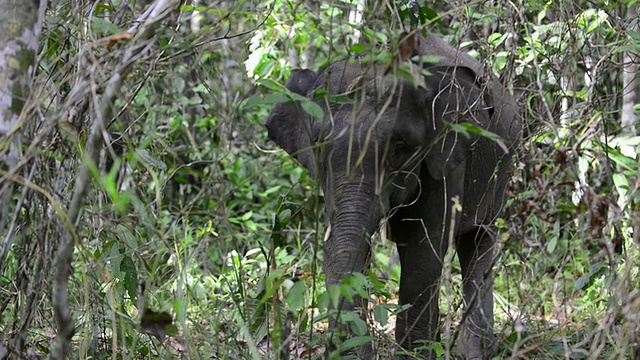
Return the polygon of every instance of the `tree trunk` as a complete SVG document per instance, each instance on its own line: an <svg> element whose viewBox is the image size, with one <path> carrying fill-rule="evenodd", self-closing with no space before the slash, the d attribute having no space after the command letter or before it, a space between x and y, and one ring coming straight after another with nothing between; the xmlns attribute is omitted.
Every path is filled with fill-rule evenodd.
<svg viewBox="0 0 640 360"><path fill-rule="evenodd" d="M628 131L632 134L636 134L635 126L637 121L636 116L635 105L640 102L640 75L640 58L635 51L626 51L624 55L623 76L623 103L621 117L621 126L624 131ZM629 23L629 30L638 31L639 27L637 15L640 10L636 3L628 7L627 12L627 16Z"/></svg>
<svg viewBox="0 0 640 360"><path fill-rule="evenodd" d="M46 1L42 0L31 1L15 0L0 1L0 229L5 229L13 190L11 175L19 159L21 144L19 129L19 118L25 103L30 93L38 43L38 38L41 31ZM2 267L3 259L0 259L0 271Z"/></svg>

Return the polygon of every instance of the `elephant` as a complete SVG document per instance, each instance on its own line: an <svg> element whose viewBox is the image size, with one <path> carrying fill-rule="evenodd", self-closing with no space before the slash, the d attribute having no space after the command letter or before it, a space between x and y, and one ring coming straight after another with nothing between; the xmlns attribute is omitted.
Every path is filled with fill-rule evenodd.
<svg viewBox="0 0 640 360"><path fill-rule="evenodd" d="M435 35L420 38L413 54L435 56L439 61L419 65L419 75L424 81L412 81L371 62L348 59L332 63L319 72L306 69L293 70L285 86L292 94L291 101L275 104L266 121L268 137L298 161L319 183L324 193L326 228L323 265L327 288L339 284L353 273L367 271L371 256L371 237L384 220L397 247L401 269L399 292L399 303L408 307L397 315L395 334L397 343L404 349L397 352L398 359L413 351L425 358L433 358L436 354L423 344L439 339L439 318L438 297L444 256L450 244L454 245L461 264L463 300L466 310L457 344L458 351L465 359L487 359L497 352L493 323L492 267L494 262L495 220L503 211L513 155L518 146L521 126L516 114L515 101L495 78L485 75L481 64L472 57L454 48ZM351 302L341 297L337 306L339 311L367 311L365 299L357 298ZM357 358L366 358L371 352L370 345L356 349ZM309 101L323 110L321 116L310 111ZM348 326L331 321L330 325L352 333Z"/></svg>

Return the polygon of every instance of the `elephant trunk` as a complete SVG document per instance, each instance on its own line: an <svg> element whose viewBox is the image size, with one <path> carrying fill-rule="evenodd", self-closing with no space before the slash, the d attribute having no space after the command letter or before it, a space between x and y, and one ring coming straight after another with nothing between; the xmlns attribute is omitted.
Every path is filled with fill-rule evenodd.
<svg viewBox="0 0 640 360"><path fill-rule="evenodd" d="M324 269L326 276L327 288L340 284L341 280L348 277L355 272L362 272L368 267L370 258L370 238L377 227L379 219L377 215L375 197L374 186L361 183L353 184L341 184L335 188L335 199L327 204L327 216L329 220L330 232L324 246L325 257L324 262ZM342 310L354 310L354 304L349 304L342 301L338 308Z"/></svg>

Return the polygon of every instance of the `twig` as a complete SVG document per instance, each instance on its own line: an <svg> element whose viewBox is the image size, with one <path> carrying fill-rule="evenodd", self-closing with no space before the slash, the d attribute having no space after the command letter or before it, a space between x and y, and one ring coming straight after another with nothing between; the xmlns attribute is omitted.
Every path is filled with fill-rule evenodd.
<svg viewBox="0 0 640 360"><path fill-rule="evenodd" d="M120 63L109 80L95 116L95 120L91 128L85 151L86 157L75 184L74 193L67 214L67 219L73 226L77 226L86 194L89 188L91 179L91 166L97 163L103 140L102 133L106 128L106 124L113 114L113 106L122 84L123 80L131 70L133 65L150 46L150 40L155 34L155 30L159 23L176 4L179 0L158 0L150 6L151 11L140 31L132 41L132 45L125 52ZM58 331L49 359L66 359L70 342L75 330L68 303L68 280L71 274L71 267L75 243L71 231L67 231L61 240L56 257L56 265L52 303ZM113 342L117 343L116 332L113 332ZM113 357L118 355L114 350Z"/></svg>
<svg viewBox="0 0 640 360"><path fill-rule="evenodd" d="M153 2L149 7L134 23L127 31L127 32L132 33L137 29L139 25L145 21L156 7L158 3L159 2Z"/></svg>

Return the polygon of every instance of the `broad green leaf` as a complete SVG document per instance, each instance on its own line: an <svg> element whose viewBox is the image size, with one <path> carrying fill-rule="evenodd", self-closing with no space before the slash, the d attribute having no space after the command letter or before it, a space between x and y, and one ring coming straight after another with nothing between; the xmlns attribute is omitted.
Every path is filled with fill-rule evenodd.
<svg viewBox="0 0 640 360"><path fill-rule="evenodd" d="M261 299L261 303L265 302L272 297L275 292L279 289L284 280L283 275L285 270L281 269L276 269L271 271L265 281L266 290L264 294Z"/></svg>
<svg viewBox="0 0 640 360"><path fill-rule="evenodd" d="M618 53L623 52L636 51L640 50L640 44L635 44L633 45L626 45L620 46L615 49L614 49L612 53Z"/></svg>
<svg viewBox="0 0 640 360"><path fill-rule="evenodd" d="M551 238L547 244L546 249L547 253L552 254L554 251L557 245L558 239L558 237L554 235Z"/></svg>
<svg viewBox="0 0 640 360"><path fill-rule="evenodd" d="M105 18L97 17L91 17L91 26L94 31L101 34L107 35L111 35L119 33L120 29L115 25Z"/></svg>
<svg viewBox="0 0 640 360"><path fill-rule="evenodd" d="M349 48L350 52L355 53L361 53L364 51L364 47L363 44L356 44L354 45L353 45Z"/></svg>
<svg viewBox="0 0 640 360"><path fill-rule="evenodd" d="M629 30L625 32L633 39L639 42L640 42L640 32L638 32Z"/></svg>
<svg viewBox="0 0 640 360"><path fill-rule="evenodd" d="M375 306L374 305L373 312L374 318L381 326L385 326L387 324L388 320L388 310L385 305L379 304Z"/></svg>
<svg viewBox="0 0 640 360"><path fill-rule="evenodd" d="M344 324L348 324L353 331L356 335L365 335L367 332L367 326L364 320L362 320L357 312L353 311L343 311L338 315L340 316L339 321Z"/></svg>
<svg viewBox="0 0 640 360"><path fill-rule="evenodd" d="M341 292L341 286L337 285L334 285L329 288L328 293L329 291L330 304L331 302L332 306L337 307L340 298Z"/></svg>
<svg viewBox="0 0 640 360"><path fill-rule="evenodd" d="M488 131L470 123L463 122L459 124L447 123L447 124L451 129L459 133L468 138L470 137L469 132L489 139L495 142L505 153L510 153L502 138L498 135L492 132Z"/></svg>
<svg viewBox="0 0 640 360"><path fill-rule="evenodd" d="M257 94L250 97L244 101L244 106L242 106L246 109L250 109L260 105L271 105L283 102L289 101L289 97L283 93L273 93L271 94Z"/></svg>
<svg viewBox="0 0 640 360"><path fill-rule="evenodd" d="M340 285L339 286L340 292L347 302L353 303L354 299L355 293L354 289L352 285L348 283L344 283Z"/></svg>
<svg viewBox="0 0 640 360"><path fill-rule="evenodd" d="M505 52L499 52L496 56L494 64L494 70L496 71L500 71L504 69L506 65L507 61L507 53Z"/></svg>
<svg viewBox="0 0 640 360"><path fill-rule="evenodd" d="M291 219L292 213L290 209L284 209L279 215L279 224L281 228L282 228L287 225L290 221Z"/></svg>
<svg viewBox="0 0 640 360"><path fill-rule="evenodd" d="M430 20L434 20L437 19L436 23L440 24L441 22L440 18L436 11L429 7L423 4L422 9L422 10L420 14L422 23L425 23Z"/></svg>
<svg viewBox="0 0 640 360"><path fill-rule="evenodd" d="M240 221L246 221L250 219L253 215L253 213L254 212L250 211L246 213L239 218Z"/></svg>
<svg viewBox="0 0 640 360"><path fill-rule="evenodd" d="M272 80L268 79L261 79L256 82L257 85L262 86L266 88L275 93L281 93L285 92L285 87L281 84Z"/></svg>
<svg viewBox="0 0 640 360"><path fill-rule="evenodd" d="M132 301L137 302L138 273L135 264L129 255L125 255L122 259L120 265L120 269L123 274L124 272L124 286L128 293Z"/></svg>
<svg viewBox="0 0 640 360"><path fill-rule="evenodd" d="M123 257L120 251L120 247L118 243L113 242L113 243L108 252L109 263L111 264L112 270L115 277L120 278L122 272L121 268L121 264ZM105 254L108 250L104 250Z"/></svg>
<svg viewBox="0 0 640 360"><path fill-rule="evenodd" d="M308 100L306 101L301 102L301 103L303 110L313 117L317 119L323 119L324 117L324 112L320 106L314 102L310 100L306 99Z"/></svg>
<svg viewBox="0 0 640 360"><path fill-rule="evenodd" d="M306 287L304 281L298 281L288 290L286 297L286 302L288 306L291 310L298 311L304 309L305 303L305 295Z"/></svg>
<svg viewBox="0 0 640 360"><path fill-rule="evenodd" d="M239 217L235 217L229 218L229 222L236 224L238 224L246 222L251 219L252 215L253 217L253 212L251 211L248 212Z"/></svg>
<svg viewBox="0 0 640 360"><path fill-rule="evenodd" d="M507 37L507 34L493 33L489 36L488 41L488 42L494 46L498 46L502 44Z"/></svg>
<svg viewBox="0 0 640 360"><path fill-rule="evenodd" d="M262 197L266 197L271 194L276 192L277 191L281 188L281 185L279 185L271 187L264 192L259 192L255 194L259 196Z"/></svg>
<svg viewBox="0 0 640 360"><path fill-rule="evenodd" d="M375 338L371 336L358 336L348 339L341 344L340 344L339 348L342 352L343 351L368 344L375 340Z"/></svg>

